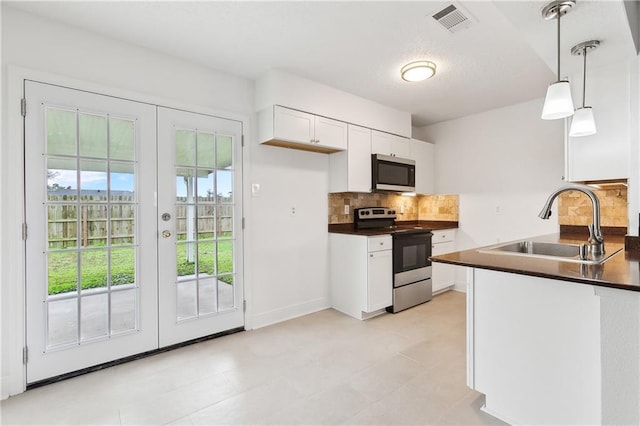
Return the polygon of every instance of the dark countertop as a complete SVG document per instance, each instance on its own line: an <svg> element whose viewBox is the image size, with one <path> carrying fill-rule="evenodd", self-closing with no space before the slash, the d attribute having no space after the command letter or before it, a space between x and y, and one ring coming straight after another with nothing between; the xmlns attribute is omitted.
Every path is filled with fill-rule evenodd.
<svg viewBox="0 0 640 426"><path fill-rule="evenodd" d="M511 255L484 253L477 251L483 247L436 256L430 258L435 262L479 268L567 281L634 291L640 291L640 251L625 251L625 240L623 236L605 235L605 252L612 252L621 247L622 250L617 253L600 265L592 265L548 259L535 258ZM537 241L569 243L586 243L586 236L577 234L552 234L544 236L526 239Z"/></svg>
<svg viewBox="0 0 640 426"><path fill-rule="evenodd" d="M353 223L333 224L329 224L328 229L329 233L354 234L352 235L372 236L390 234L397 231L412 229L437 230L452 229L458 228L458 222L448 221L397 221L396 226L382 229L355 229Z"/></svg>

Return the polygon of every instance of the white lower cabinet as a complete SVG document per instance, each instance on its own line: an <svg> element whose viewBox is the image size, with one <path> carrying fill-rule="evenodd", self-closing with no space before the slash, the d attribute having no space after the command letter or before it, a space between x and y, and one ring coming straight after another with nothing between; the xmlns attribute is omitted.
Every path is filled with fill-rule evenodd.
<svg viewBox="0 0 640 426"><path fill-rule="evenodd" d="M368 318L385 312L385 308L392 305L392 239L391 235L373 236L369 237L357 235L330 233L331 302L332 307L337 310L360 320Z"/></svg>
<svg viewBox="0 0 640 426"><path fill-rule="evenodd" d="M454 286L455 282L455 266L446 264L432 262L432 278L433 292L435 293L443 291ZM453 252L456 250L455 245L455 229L448 229L446 230L434 230L432 240L432 255L434 256Z"/></svg>
<svg viewBox="0 0 640 426"><path fill-rule="evenodd" d="M609 388L603 385L608 379L617 378L617 384L626 382L632 363L627 366L615 365L610 371L602 360L606 350L601 344L601 336L612 318L601 318L600 300L593 286L530 276L473 268L467 290L467 339L468 386L486 396L484 410L510 424L524 424L537 425L638 424L637 397L638 382L637 375L631 388L619 386ZM633 417L619 416L615 411L607 412L628 395L635 395ZM636 298L635 322L627 323L627 327L638 327ZM620 335L625 327L617 327L613 334ZM622 307L618 300L618 313Z"/></svg>

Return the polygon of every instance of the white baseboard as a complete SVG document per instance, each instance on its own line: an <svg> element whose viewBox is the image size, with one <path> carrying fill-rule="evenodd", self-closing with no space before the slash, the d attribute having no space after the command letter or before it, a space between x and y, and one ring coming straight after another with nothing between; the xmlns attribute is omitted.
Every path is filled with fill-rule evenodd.
<svg viewBox="0 0 640 426"><path fill-rule="evenodd" d="M456 291L466 293L467 289L467 284L465 283L455 283L453 287L453 290Z"/></svg>
<svg viewBox="0 0 640 426"><path fill-rule="evenodd" d="M433 296L437 296L438 295L449 291L454 289L454 285L450 285L442 288L435 291L433 291Z"/></svg>
<svg viewBox="0 0 640 426"><path fill-rule="evenodd" d="M256 329L312 313L326 309L331 307L329 298L321 298L302 303L285 307L255 315L250 322L252 329Z"/></svg>
<svg viewBox="0 0 640 426"><path fill-rule="evenodd" d="M511 425L519 425L523 423L515 422L495 412L488 408L487 407L485 402L480 408L480 410L492 416L493 417Z"/></svg>
<svg viewBox="0 0 640 426"><path fill-rule="evenodd" d="M0 376L0 400L4 400L8 398L10 394L9 389L8 383L10 382L8 376Z"/></svg>

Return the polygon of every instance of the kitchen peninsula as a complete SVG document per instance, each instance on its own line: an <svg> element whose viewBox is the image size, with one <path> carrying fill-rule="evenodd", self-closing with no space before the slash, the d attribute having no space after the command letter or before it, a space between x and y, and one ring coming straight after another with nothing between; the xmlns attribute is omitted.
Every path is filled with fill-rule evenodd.
<svg viewBox="0 0 640 426"><path fill-rule="evenodd" d="M486 395L484 411L513 424L640 424L640 252L627 249L623 236L606 236L605 249L608 253L618 252L601 264L499 254L482 249L472 249L433 257L432 262L467 266L467 385ZM555 234L532 239L537 242L573 244L586 242L586 235Z"/></svg>

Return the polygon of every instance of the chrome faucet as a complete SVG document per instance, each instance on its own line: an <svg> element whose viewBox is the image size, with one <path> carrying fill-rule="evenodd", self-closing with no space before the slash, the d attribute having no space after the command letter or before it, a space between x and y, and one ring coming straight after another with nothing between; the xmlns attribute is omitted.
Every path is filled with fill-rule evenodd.
<svg viewBox="0 0 640 426"><path fill-rule="evenodd" d="M584 185L573 184L569 184L557 190L550 195L539 215L540 218L547 219L551 216L551 209L553 202L558 195L564 192L571 191L578 191L583 193L589 197L592 203L593 213L593 220L591 225L588 225L589 235L588 244L589 242L589 250L593 258L601 257L605 253L604 246L604 239L601 232L600 223L600 205L599 200L594 192L588 187Z"/></svg>

